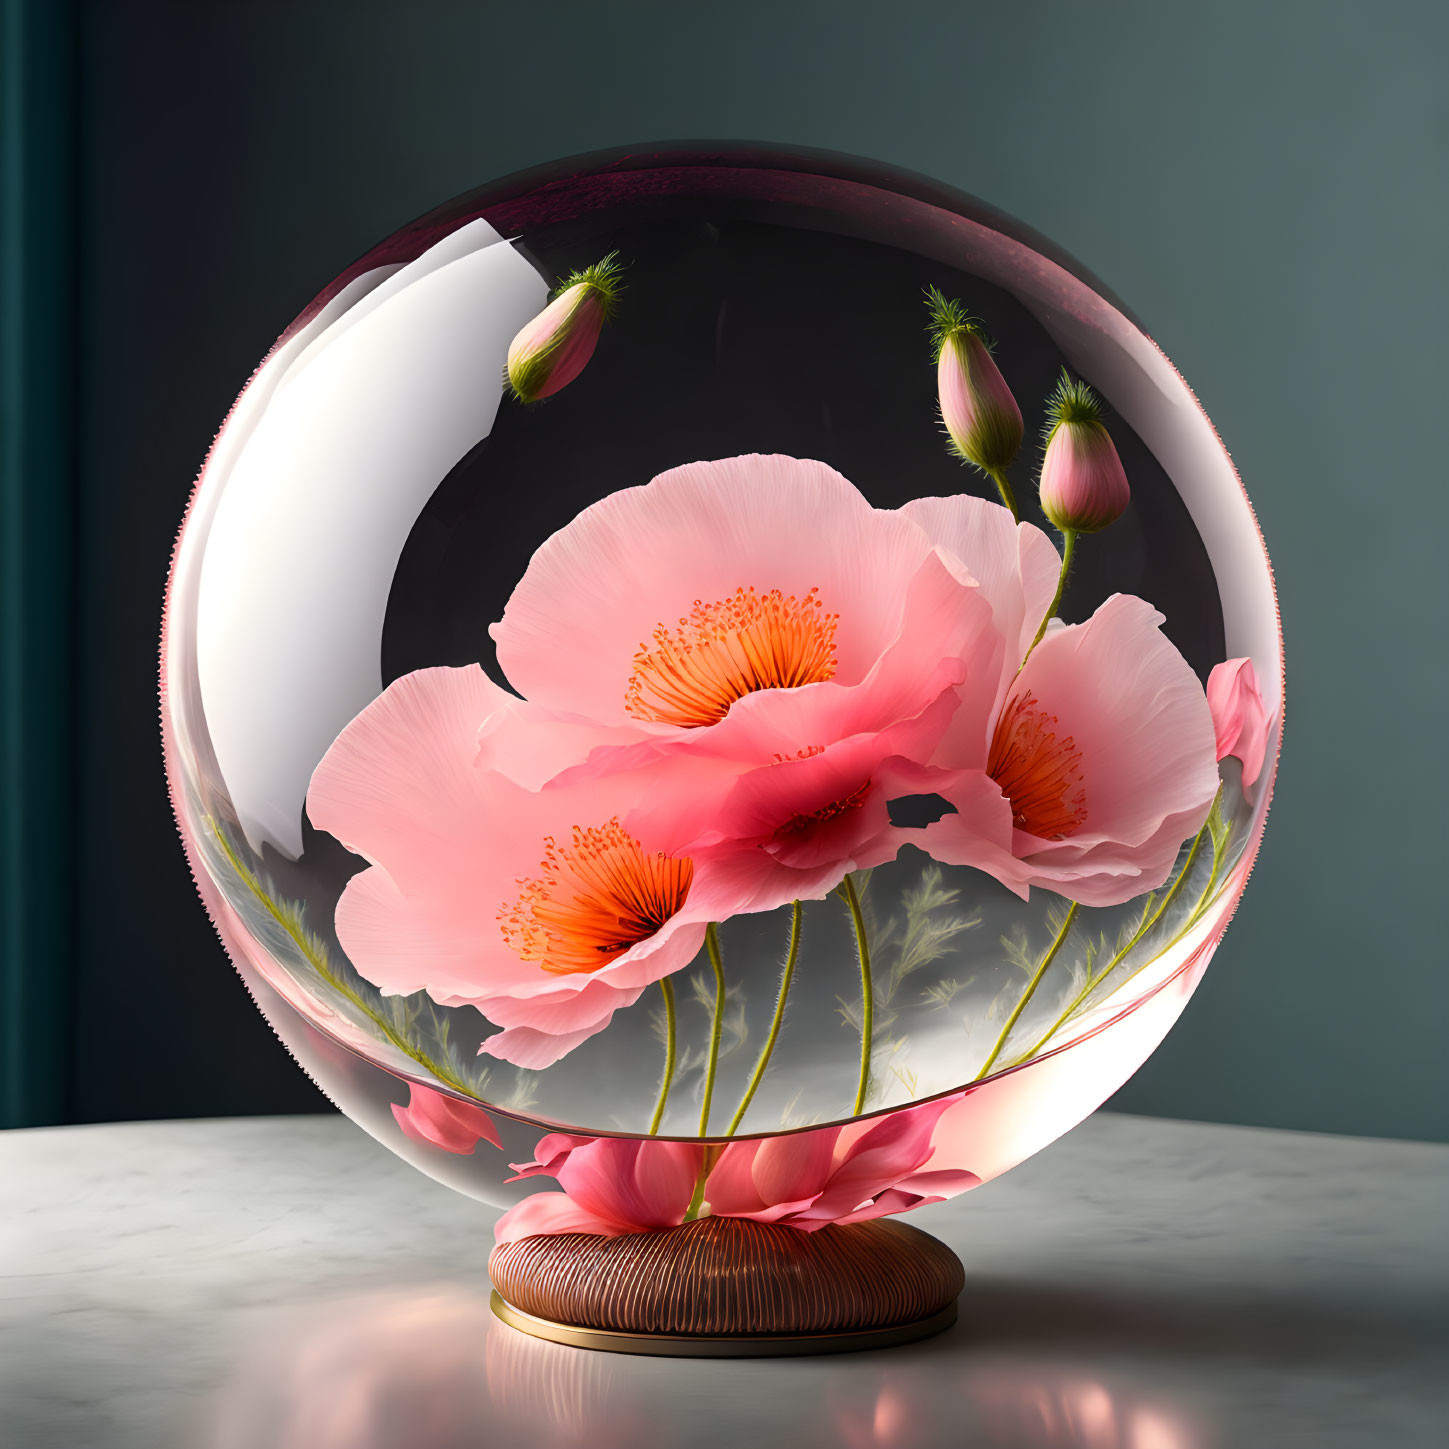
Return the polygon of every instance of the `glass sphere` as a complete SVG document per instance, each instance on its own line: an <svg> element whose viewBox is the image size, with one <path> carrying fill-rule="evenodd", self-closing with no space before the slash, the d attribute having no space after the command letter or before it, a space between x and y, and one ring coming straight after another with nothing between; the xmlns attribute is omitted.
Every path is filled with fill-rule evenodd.
<svg viewBox="0 0 1449 1449"><path fill-rule="evenodd" d="M1130 314L1056 247L983 204L936 183L848 158L774 150L676 149L580 158L483 187L408 225L344 271L290 324L234 403L202 468L175 553L162 631L162 722L171 799L199 890L233 962L282 1041L341 1110L424 1172L497 1205L557 1183L514 1175L548 1132L599 1140L760 1141L842 1157L882 1119L915 1126L914 1158L874 1195L892 1211L996 1176L1087 1116L1148 1057L1195 989L1245 885L1271 795L1281 711L1281 638L1269 564L1248 500L1215 431L1182 378ZM1073 546L1056 620L1046 626L1066 542Z"/></svg>

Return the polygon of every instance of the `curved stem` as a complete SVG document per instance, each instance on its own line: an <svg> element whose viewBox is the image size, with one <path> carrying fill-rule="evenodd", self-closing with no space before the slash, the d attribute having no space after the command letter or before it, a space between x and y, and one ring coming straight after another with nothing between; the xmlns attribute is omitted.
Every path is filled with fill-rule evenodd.
<svg viewBox="0 0 1449 1449"><path fill-rule="evenodd" d="M1062 562L1056 591L1031 644L1022 660L1022 667L1043 638L1050 620L1055 617L1059 609L1073 557L1077 534L1075 530L1064 530L1062 534L1063 540Z"/></svg>
<svg viewBox="0 0 1449 1449"><path fill-rule="evenodd" d="M987 1075L1003 1049L1012 1030L1068 936L1079 907L1078 903L1073 902L1052 944L1046 953L1023 994L1005 1024L992 1050L974 1080L980 1080Z"/></svg>
<svg viewBox="0 0 1449 1449"><path fill-rule="evenodd" d="M673 1080L676 1062L676 1013L673 983L667 976L658 981L664 997L666 1026L665 1063L655 1109L647 1133L652 1136L657 1134L660 1127Z"/></svg>
<svg viewBox="0 0 1449 1449"><path fill-rule="evenodd" d="M767 1038L763 1045L744 1095L726 1129L725 1136L732 1136L741 1123L765 1072L781 1028L787 998L796 964L801 934L802 908L798 900L793 903L789 944L780 982L774 1014Z"/></svg>
<svg viewBox="0 0 1449 1449"><path fill-rule="evenodd" d="M693 1221L699 1216L704 1204L704 1194L708 1180L723 1150L723 1145L705 1145L692 1197L684 1215L683 1221Z"/></svg>
<svg viewBox="0 0 1449 1449"><path fill-rule="evenodd" d="M698 1135L702 1137L707 1135L721 1036L726 994L726 987L716 924L712 923L707 927L705 939L708 955L716 977L716 991L708 1052Z"/></svg>
<svg viewBox="0 0 1449 1449"><path fill-rule="evenodd" d="M1087 996L1111 974L1156 925L1181 889L1198 853L1207 830L1205 824L1193 841L1187 857L1176 878L1160 904L1144 921L1124 947L1117 951L1103 970L1090 976L1070 1003L1051 1026L1019 1060L1024 1061L1034 1057L1075 1013Z"/></svg>
<svg viewBox="0 0 1449 1449"><path fill-rule="evenodd" d="M860 1066L857 1091L852 1115L859 1115L864 1107L870 1072L873 1030L874 1000L869 943L857 890L852 876L847 874L841 886L841 891L850 911L855 929L862 984L862 1018Z"/></svg>
<svg viewBox="0 0 1449 1449"><path fill-rule="evenodd" d="M288 910L270 895L257 873L242 860L223 831L212 818L206 817L205 824L234 872L272 919L287 935L301 955L326 983L353 1006L369 1018L387 1040L450 1087L475 1100L482 1101L478 1092L444 1061L437 1060L412 1042L356 991L334 967L325 944L306 929L298 909Z"/></svg>
<svg viewBox="0 0 1449 1449"><path fill-rule="evenodd" d="M1002 501L1012 514L1014 521L1020 522L1019 512L1013 490L1004 469L990 469L989 473L996 485Z"/></svg>
<svg viewBox="0 0 1449 1449"><path fill-rule="evenodd" d="M1209 878L1184 928L1185 931L1195 925L1211 901L1218 883L1222 863L1226 853L1226 841L1222 851L1215 849Z"/></svg>

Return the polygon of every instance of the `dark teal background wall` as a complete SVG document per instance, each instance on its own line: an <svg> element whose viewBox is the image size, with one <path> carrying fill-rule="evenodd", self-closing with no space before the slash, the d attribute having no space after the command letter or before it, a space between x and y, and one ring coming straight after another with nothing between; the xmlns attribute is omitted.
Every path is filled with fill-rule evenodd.
<svg viewBox="0 0 1449 1449"><path fill-rule="evenodd" d="M1358 1133L1449 1139L1449 963L1441 917L1446 858L1445 482L1441 417L1449 318L1449 112L1441 70L1449 45L1449 9L1438 3L1273 0L1269 3L744 3L533 6L529 4L89 3L79 6L78 477L74 874L74 1067L65 1077L66 1111L80 1118L282 1109L316 1101L247 1004L194 900L165 804L154 724L155 625L170 544L196 467L230 400L286 320L344 263L418 212L489 177L575 151L664 138L764 139L853 152L938 176L1015 214L1074 253L1142 317L1197 390L1242 470L1276 563L1288 645L1288 731L1278 795L1255 880L1213 968L1179 1028L1117 1102L1136 1111Z"/></svg>

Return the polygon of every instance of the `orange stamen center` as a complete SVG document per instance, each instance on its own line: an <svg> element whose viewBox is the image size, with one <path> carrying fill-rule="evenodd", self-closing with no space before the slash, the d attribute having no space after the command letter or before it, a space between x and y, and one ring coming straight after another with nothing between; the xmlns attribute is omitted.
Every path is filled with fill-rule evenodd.
<svg viewBox="0 0 1449 1449"><path fill-rule="evenodd" d="M1029 690L1011 699L1000 717L991 742L987 770L1009 800L1016 828L1043 839L1062 840L1080 829L1087 819L1086 795L1082 785L1081 752L1070 735L1060 739L1053 729L1059 721L1039 708Z"/></svg>
<svg viewBox="0 0 1449 1449"><path fill-rule="evenodd" d="M637 652L625 699L626 711L635 718L687 727L707 726L721 720L736 700L757 690L795 687L831 679L836 669L834 637L839 615L825 612L814 587L802 598L774 589L762 594L752 588L739 587L731 598L708 603L696 599L690 614L680 619L675 629L661 623Z"/></svg>
<svg viewBox="0 0 1449 1449"><path fill-rule="evenodd" d="M544 971L562 975L597 971L628 949L653 935L681 908L693 882L693 860L646 853L615 818L602 827L573 828L571 845L561 846L547 836L539 877L519 879L521 894L515 903L502 906L498 916L505 941L523 961L537 962Z"/></svg>

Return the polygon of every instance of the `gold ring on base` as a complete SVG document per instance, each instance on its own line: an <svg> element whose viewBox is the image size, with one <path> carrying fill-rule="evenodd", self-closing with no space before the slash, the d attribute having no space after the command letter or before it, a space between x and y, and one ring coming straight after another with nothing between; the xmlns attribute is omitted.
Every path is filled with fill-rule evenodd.
<svg viewBox="0 0 1449 1449"><path fill-rule="evenodd" d="M521 1332L555 1343L598 1351L665 1357L708 1357L731 1358L787 1356L849 1352L893 1347L937 1335L950 1327L957 1321L957 1304L953 1302L938 1312L910 1323L881 1328L813 1334L703 1335L694 1336L638 1333L576 1326L537 1317L512 1306L496 1290L491 1293L491 1310L502 1322Z"/></svg>

